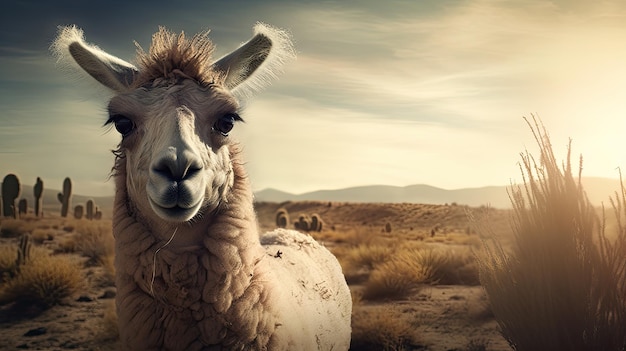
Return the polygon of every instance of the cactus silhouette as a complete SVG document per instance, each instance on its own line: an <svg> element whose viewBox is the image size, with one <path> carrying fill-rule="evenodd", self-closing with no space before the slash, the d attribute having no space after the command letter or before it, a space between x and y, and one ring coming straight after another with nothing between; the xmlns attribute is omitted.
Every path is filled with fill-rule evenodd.
<svg viewBox="0 0 626 351"><path fill-rule="evenodd" d="M19 216L26 215L28 212L28 203L26 198L23 198L19 200L18 205L18 210Z"/></svg>
<svg viewBox="0 0 626 351"><path fill-rule="evenodd" d="M319 232L321 231L323 226L323 222L320 215L315 213L311 215L311 223L310 230Z"/></svg>
<svg viewBox="0 0 626 351"><path fill-rule="evenodd" d="M93 219L98 220L100 220L102 217L102 213L99 208L100 207L96 206L95 209L93 216Z"/></svg>
<svg viewBox="0 0 626 351"><path fill-rule="evenodd" d="M86 211L85 215L86 219L91 220L94 218L94 210L95 206L94 201L90 199L86 203Z"/></svg>
<svg viewBox="0 0 626 351"><path fill-rule="evenodd" d="M74 218L77 219L82 219L83 215L84 209L82 205L76 205L74 209Z"/></svg>
<svg viewBox="0 0 626 351"><path fill-rule="evenodd" d="M17 252L17 256L16 265L18 268L29 260L30 256L31 248L30 234L26 233L21 236Z"/></svg>
<svg viewBox="0 0 626 351"><path fill-rule="evenodd" d="M309 216L301 215L298 221L294 223L294 227L299 230L305 231L309 231L311 227L311 220L307 217Z"/></svg>
<svg viewBox="0 0 626 351"><path fill-rule="evenodd" d="M277 210L276 217L276 223L277 227L284 228L286 228L289 224L289 215L286 209L282 208L279 208L281 209Z"/></svg>
<svg viewBox="0 0 626 351"><path fill-rule="evenodd" d="M68 176L64 181L63 186L63 192L58 193L57 197L59 201L62 205L61 214L62 217L67 217L69 206L70 208L72 184L71 180Z"/></svg>
<svg viewBox="0 0 626 351"><path fill-rule="evenodd" d="M35 197L34 206L35 216L38 217L43 217L42 204L43 187L44 188L43 182L40 177L37 177L36 183L34 186L34 199Z"/></svg>
<svg viewBox="0 0 626 351"><path fill-rule="evenodd" d="M21 189L19 180L16 175L12 174L8 174L3 180L2 184L2 188L3 216L17 218L18 212L17 213L16 199L19 197Z"/></svg>

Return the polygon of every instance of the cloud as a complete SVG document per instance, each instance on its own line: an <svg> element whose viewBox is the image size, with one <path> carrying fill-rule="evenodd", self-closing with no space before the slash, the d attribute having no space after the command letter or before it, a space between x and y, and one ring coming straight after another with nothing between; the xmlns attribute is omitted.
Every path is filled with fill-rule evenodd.
<svg viewBox="0 0 626 351"><path fill-rule="evenodd" d="M85 26L87 40L129 61L134 54L133 39L146 47L158 24L191 33L210 28L220 56L248 38L254 21L260 20L292 31L300 58L286 67L283 77L247 104L246 123L236 130L245 147L255 188L273 187L294 192L372 183L393 184L427 183L448 188L507 183L519 173L516 165L518 152L535 144L522 118L536 112L542 117L556 145L565 146L571 136L576 151L585 154L585 174L610 176L623 161L622 131L626 129L626 3L619 1L512 1L476 0L460 2L452 1L324 2L248 2L241 4L188 3L174 7L132 5L143 11L142 21L130 21L136 14L128 12L119 15L119 24L111 25L105 16L95 16L78 8L66 13L50 8L56 20L28 19L25 34L39 38L31 43L15 34L0 38L0 102L4 108L0 120L0 147L11 152L47 153L72 154L73 167L66 158L54 160L98 183L111 167L108 151L116 142L115 132L103 137L99 127L105 101L57 72L46 51L58 21ZM0 165L20 162L15 153L0 154ZM45 167L54 167L49 156Z"/></svg>

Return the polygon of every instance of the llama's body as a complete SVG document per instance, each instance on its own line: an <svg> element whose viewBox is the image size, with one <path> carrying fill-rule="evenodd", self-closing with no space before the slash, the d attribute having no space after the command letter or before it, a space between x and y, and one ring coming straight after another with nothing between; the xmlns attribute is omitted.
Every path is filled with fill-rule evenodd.
<svg viewBox="0 0 626 351"><path fill-rule="evenodd" d="M260 236L252 203L252 194L237 145L227 135L237 119L238 101L230 94L267 60L274 66L271 47L288 45L281 33L262 26L257 36L232 54L210 65L192 60L206 60L211 50L209 41L198 36L190 40L161 31L154 40L150 53L140 55L140 70L82 42L82 34L74 28L62 29L54 49L63 56L67 50L84 70L118 94L109 103L110 121L123 136L114 170L116 189L113 224L116 247L117 312L122 348L134 350L346 350L350 342L351 297L336 257L306 234L282 229Z"/></svg>

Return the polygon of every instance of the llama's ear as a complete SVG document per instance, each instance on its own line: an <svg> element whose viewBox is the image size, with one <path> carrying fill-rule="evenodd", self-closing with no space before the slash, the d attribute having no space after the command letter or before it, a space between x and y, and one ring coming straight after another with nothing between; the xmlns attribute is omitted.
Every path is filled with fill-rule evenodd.
<svg viewBox="0 0 626 351"><path fill-rule="evenodd" d="M224 74L225 79L224 84L227 88L239 93L247 94L257 90L268 84L270 80L276 77L285 61L295 57L293 46L289 34L281 30L262 23L256 23L254 37L234 51L216 61L213 65L213 69Z"/></svg>
<svg viewBox="0 0 626 351"><path fill-rule="evenodd" d="M110 89L119 92L126 90L134 80L135 75L138 71L132 64L106 53L96 46L86 43L84 39L83 31L73 26L59 27L59 33L51 48L57 57L59 63L72 67L76 64L96 80ZM70 59L67 54L72 57Z"/></svg>

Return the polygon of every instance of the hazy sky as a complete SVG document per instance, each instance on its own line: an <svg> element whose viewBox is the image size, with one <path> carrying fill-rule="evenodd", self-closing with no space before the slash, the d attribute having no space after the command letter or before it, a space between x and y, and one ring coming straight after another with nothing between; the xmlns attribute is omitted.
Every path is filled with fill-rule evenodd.
<svg viewBox="0 0 626 351"><path fill-rule="evenodd" d="M91 196L112 194L113 182L107 179L114 158L110 152L119 142L118 134L101 127L106 118L106 96L66 76L56 68L48 50L58 25L75 24L85 30L86 39L112 54L132 62L135 50L134 40L147 49L152 33L161 25L191 34L209 28L220 57L251 37L253 24L259 20L291 31L299 57L285 68L282 78L250 100L244 114L247 123L237 125L235 136L243 143L254 190L270 187L297 193L314 190L373 184L402 185L423 183L448 189L506 184L521 180L517 163L523 150L537 151L532 136L522 117L537 114L544 120L558 154L564 156L569 137L573 139L574 155L584 154L584 175L617 178L616 167L626 168L626 1L504 1L496 0L448 1L193 1L60 1L9 1L0 11L0 177L15 172L25 184L32 184L41 175L48 188L60 188L66 175L74 179L74 192Z"/></svg>

